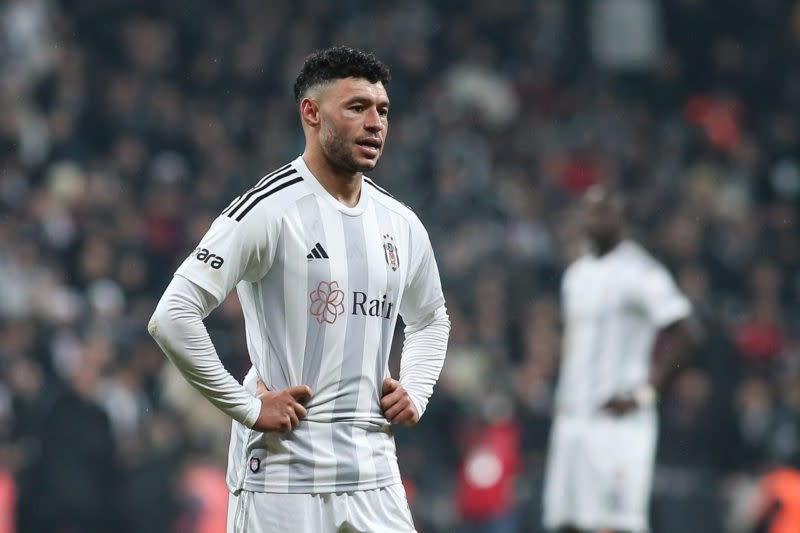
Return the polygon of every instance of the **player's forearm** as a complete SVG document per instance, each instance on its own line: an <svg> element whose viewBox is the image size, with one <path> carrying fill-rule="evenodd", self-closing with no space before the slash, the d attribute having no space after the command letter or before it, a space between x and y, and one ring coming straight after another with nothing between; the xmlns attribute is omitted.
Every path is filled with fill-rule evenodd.
<svg viewBox="0 0 800 533"><path fill-rule="evenodd" d="M425 410L444 363L450 328L450 323L446 308L442 306L434 312L433 319L425 325L413 324L406 327L404 344L401 356L400 382L408 393L421 417Z"/></svg>
<svg viewBox="0 0 800 533"><path fill-rule="evenodd" d="M197 286L184 278L176 276L165 291L148 325L148 330L172 363L177 367L188 382L215 405L229 416L249 427L255 423L260 411L260 401L248 393L223 367L202 320L215 305L210 296Z"/></svg>
<svg viewBox="0 0 800 533"><path fill-rule="evenodd" d="M658 394L663 394L669 389L682 370L688 366L695 352L702 343L703 333L699 323L691 319L684 319L663 330L659 353L655 353L655 359L659 363L654 365L651 374L650 383Z"/></svg>

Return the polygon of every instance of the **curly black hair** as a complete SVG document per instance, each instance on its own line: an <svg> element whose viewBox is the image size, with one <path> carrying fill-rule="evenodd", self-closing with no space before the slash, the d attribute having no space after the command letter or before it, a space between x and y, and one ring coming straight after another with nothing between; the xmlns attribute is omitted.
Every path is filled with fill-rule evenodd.
<svg viewBox="0 0 800 533"><path fill-rule="evenodd" d="M294 95L296 102L300 102L309 88L331 81L350 77L366 79L372 83L382 82L385 86L389 81L391 76L389 68L372 54L346 46L336 46L325 49L318 50L310 54L305 60L302 68L295 81L294 88Z"/></svg>

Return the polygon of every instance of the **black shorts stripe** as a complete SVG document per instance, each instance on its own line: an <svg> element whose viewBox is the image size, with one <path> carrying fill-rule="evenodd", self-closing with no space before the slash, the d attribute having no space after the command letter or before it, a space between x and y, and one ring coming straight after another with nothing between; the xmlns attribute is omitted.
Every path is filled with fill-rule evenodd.
<svg viewBox="0 0 800 533"><path fill-rule="evenodd" d="M222 213L223 214L232 213L231 209L233 204L237 205L232 209L234 211L240 208L253 193L261 188L268 179L283 171L288 170L291 166L291 162L278 169L266 175L253 186L244 193L236 198Z"/></svg>
<svg viewBox="0 0 800 533"><path fill-rule="evenodd" d="M370 180L371 179L364 178L364 181L370 185L378 191L392 198L395 198L390 193Z"/></svg>
<svg viewBox="0 0 800 533"><path fill-rule="evenodd" d="M254 199L236 218L237 221L241 221L244 216L260 202L271 195L283 189L300 182L303 181L303 177L299 176L289 181L284 182L269 190Z"/></svg>
<svg viewBox="0 0 800 533"><path fill-rule="evenodd" d="M254 195L258 194L267 189L276 182L282 179L297 173L295 169L292 168L277 175L259 187L255 187L249 191L237 205L231 210L227 214L228 217L233 218L237 211L243 208Z"/></svg>

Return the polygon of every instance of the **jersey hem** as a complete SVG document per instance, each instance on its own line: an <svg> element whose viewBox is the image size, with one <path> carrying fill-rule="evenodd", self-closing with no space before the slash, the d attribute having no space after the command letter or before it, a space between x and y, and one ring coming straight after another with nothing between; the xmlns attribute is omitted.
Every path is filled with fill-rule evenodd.
<svg viewBox="0 0 800 533"><path fill-rule="evenodd" d="M274 485L250 482L245 481L240 487L237 487L237 491L241 491L288 494L311 494L334 493L362 491L373 490L387 487L403 483L399 476L393 476L383 481L377 480L370 482L342 483L321 484L317 483L310 485L299 485L293 484L291 489L283 485ZM237 494L231 488L230 482L228 488L230 492Z"/></svg>

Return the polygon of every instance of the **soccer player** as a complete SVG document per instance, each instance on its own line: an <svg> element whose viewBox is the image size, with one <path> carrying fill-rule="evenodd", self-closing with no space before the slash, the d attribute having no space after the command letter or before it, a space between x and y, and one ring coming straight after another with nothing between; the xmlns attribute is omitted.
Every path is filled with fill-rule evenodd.
<svg viewBox="0 0 800 533"><path fill-rule="evenodd" d="M621 198L600 185L588 190L582 204L585 210L585 232L590 242L591 252L575 261L566 271L562 283L562 311L565 328L562 362L556 396L556 408L545 475L544 520L546 528L564 533L609 531L637 533L648 531L647 517L657 433L656 399L666 390L699 342L699 332L690 318L691 304L677 287L665 268L637 243L623 237L623 208ZM660 334L658 354L651 358L656 338Z"/></svg>
<svg viewBox="0 0 800 533"><path fill-rule="evenodd" d="M450 328L436 263L428 236L421 222L409 209L361 173L375 168L386 140L390 102L385 88L391 73L374 55L346 47L334 47L308 55L293 88L307 144L302 155L261 179L222 211L193 253L180 266L154 312L148 330L186 379L233 420L227 476L230 491L228 532L323 532L354 531L409 532L414 528L398 470L392 425L415 425L421 417L442 367ZM226 372L201 321L236 287L242 305L251 367L242 385ZM398 313L406 324L399 381L389 377L388 358Z"/></svg>

